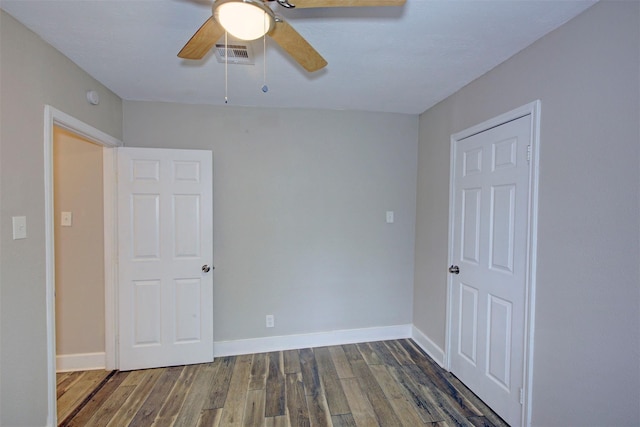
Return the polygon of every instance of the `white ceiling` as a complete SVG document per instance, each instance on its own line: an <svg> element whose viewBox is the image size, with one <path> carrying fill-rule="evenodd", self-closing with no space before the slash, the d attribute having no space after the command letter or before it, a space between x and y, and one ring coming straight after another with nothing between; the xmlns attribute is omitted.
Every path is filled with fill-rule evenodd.
<svg viewBox="0 0 640 427"><path fill-rule="evenodd" d="M419 114L594 4L596 0L408 0L404 7L309 9L287 10L271 2L272 7L320 52L328 62L326 69L309 74L288 57L274 42L267 39L266 70L267 93L262 92L264 67L263 40L252 42L256 65L228 65L228 100L229 105L362 110ZM212 53L200 61L186 61L175 56L196 30L211 14L210 4L205 0L0 0L0 7L28 27L125 100L137 100L222 105L225 97L225 68Z"/></svg>

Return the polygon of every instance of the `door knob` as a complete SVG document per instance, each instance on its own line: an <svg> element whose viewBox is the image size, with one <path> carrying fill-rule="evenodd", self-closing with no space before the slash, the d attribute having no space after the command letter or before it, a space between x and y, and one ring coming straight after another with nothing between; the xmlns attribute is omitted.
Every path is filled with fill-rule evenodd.
<svg viewBox="0 0 640 427"><path fill-rule="evenodd" d="M448 270L450 273L455 274L459 274L460 270L458 266L456 265L451 265Z"/></svg>
<svg viewBox="0 0 640 427"><path fill-rule="evenodd" d="M205 264L205 265L202 266L202 272L207 273L211 270L212 266L211 268L210 266Z"/></svg>

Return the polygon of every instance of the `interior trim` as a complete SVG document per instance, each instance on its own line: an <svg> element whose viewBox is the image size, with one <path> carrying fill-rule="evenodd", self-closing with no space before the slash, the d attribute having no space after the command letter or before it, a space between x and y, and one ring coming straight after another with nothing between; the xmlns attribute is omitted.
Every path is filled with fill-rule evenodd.
<svg viewBox="0 0 640 427"><path fill-rule="evenodd" d="M445 354L444 350L420 330L414 326L412 326L412 337L415 342L439 365L443 368L445 368Z"/></svg>
<svg viewBox="0 0 640 427"><path fill-rule="evenodd" d="M342 330L305 334L289 335L227 341L220 341L214 342L214 356L218 357L298 349L304 348L329 346L396 339L411 338L412 324L405 324L392 326Z"/></svg>
<svg viewBox="0 0 640 427"><path fill-rule="evenodd" d="M106 357L105 352L98 352L94 353L86 353L72 354L56 355L56 373L75 371L96 370L105 370L106 366L105 361Z"/></svg>

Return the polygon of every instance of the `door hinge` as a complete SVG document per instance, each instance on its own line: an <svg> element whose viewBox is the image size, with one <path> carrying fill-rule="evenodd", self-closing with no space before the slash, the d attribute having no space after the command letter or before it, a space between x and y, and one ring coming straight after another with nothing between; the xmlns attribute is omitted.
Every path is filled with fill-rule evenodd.
<svg viewBox="0 0 640 427"><path fill-rule="evenodd" d="M528 145L527 148L527 162L529 163L531 161L532 149L531 145Z"/></svg>
<svg viewBox="0 0 640 427"><path fill-rule="evenodd" d="M524 403L524 392L523 388L520 388L519 393L519 401L522 406Z"/></svg>

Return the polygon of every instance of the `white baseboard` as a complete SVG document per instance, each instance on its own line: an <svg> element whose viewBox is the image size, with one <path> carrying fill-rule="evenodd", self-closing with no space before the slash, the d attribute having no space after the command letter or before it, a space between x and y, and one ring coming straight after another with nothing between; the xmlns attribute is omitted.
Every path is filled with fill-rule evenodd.
<svg viewBox="0 0 640 427"><path fill-rule="evenodd" d="M333 331L307 334L280 336L228 341L220 341L214 342L214 355L218 357L247 354L327 346L396 339L411 338L412 325L410 324L392 326Z"/></svg>
<svg viewBox="0 0 640 427"><path fill-rule="evenodd" d="M434 343L431 339L418 329L412 325L412 332L411 336L416 343L437 363L444 368L445 354L444 350Z"/></svg>
<svg viewBox="0 0 640 427"><path fill-rule="evenodd" d="M99 352L97 353L87 353L79 354L57 355L56 358L56 372L63 372L83 370L90 370L105 369L105 352Z"/></svg>

